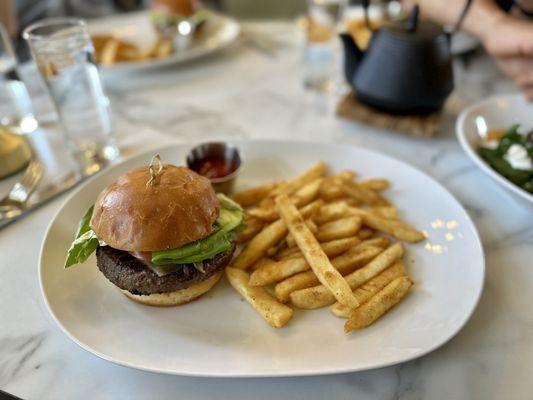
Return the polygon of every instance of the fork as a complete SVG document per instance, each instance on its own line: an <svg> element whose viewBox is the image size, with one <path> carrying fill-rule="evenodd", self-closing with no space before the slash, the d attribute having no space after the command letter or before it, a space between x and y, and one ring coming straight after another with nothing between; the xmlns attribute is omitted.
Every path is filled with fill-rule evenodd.
<svg viewBox="0 0 533 400"><path fill-rule="evenodd" d="M43 163L36 161L31 161L19 182L15 183L9 192L4 198L0 200L0 216L6 218L11 218L22 213L26 206L28 200L36 188L42 176L44 170Z"/></svg>

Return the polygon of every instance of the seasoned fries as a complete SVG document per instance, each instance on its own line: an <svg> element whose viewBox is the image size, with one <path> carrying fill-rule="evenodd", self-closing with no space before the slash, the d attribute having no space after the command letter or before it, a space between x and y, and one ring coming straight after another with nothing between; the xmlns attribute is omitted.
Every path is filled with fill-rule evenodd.
<svg viewBox="0 0 533 400"><path fill-rule="evenodd" d="M265 321L273 327L278 328L282 327L292 318L293 310L289 307L280 303L269 294L267 290L262 287L253 287L248 284L249 276L245 271L227 267L226 274L230 283L241 295L261 316Z"/></svg>
<svg viewBox="0 0 533 400"><path fill-rule="evenodd" d="M234 194L229 197L238 203L243 207L247 207L255 205L259 203L263 198L267 197L270 192L278 185L274 182L257 187L241 191Z"/></svg>
<svg viewBox="0 0 533 400"><path fill-rule="evenodd" d="M358 232L361 227L362 223L362 218L355 216L341 219L327 223L321 226L321 228L316 235L316 239L321 242L344 238L354 236Z"/></svg>
<svg viewBox="0 0 533 400"><path fill-rule="evenodd" d="M256 218L251 217L247 216L246 219L246 228L241 232L239 234L237 238L237 242L244 243L248 241L252 238L263 228L264 224L263 222Z"/></svg>
<svg viewBox="0 0 533 400"><path fill-rule="evenodd" d="M343 171L327 176L325 163L319 162L294 179L264 185L235 193L232 198L245 208L247 226L237 237L238 243L245 243L244 248L227 269L228 278L233 286L271 326L281 327L292 317L293 311L286 303L302 309L314 309L330 305L330 312L339 317L346 318L345 333L371 324L401 300L413 285L402 261L404 247L401 241L413 243L423 240L425 235L402 220L396 207L385 198L384 194L391 184L386 178L357 180L353 171Z"/></svg>
<svg viewBox="0 0 533 400"><path fill-rule="evenodd" d="M331 264L326 254L324 253L316 239L307 227L301 215L286 195L279 195L275 200L278 211L280 215L295 239L306 260L319 280L341 304L354 308L359 305L347 283L335 268Z"/></svg>
<svg viewBox="0 0 533 400"><path fill-rule="evenodd" d="M267 254L268 249L272 247L282 239L287 234L287 226L283 220L279 220L262 229L248 244L232 263L232 268L245 269ZM307 217L315 213L321 205L321 201L319 200L304 207L301 211L302 215Z"/></svg>
<svg viewBox="0 0 533 400"><path fill-rule="evenodd" d="M309 270L310 266L302 255L299 257L289 258L276 262L270 263L266 263L255 269L250 278L250 285L255 286L263 286L271 283L278 282L288 277L297 273ZM356 238L347 238L325 243L321 247L325 254L329 257L341 253L349 248L348 246L352 247L360 241ZM335 264L335 259L332 260L332 265L338 269Z"/></svg>
<svg viewBox="0 0 533 400"><path fill-rule="evenodd" d="M363 216L363 219L365 224L370 227L379 231L387 233L397 238L397 239L412 243L415 243L426 239L423 233L411 227L402 221L387 219L368 212Z"/></svg>
<svg viewBox="0 0 533 400"><path fill-rule="evenodd" d="M292 180L282 183L275 189L271 193L271 197L276 197L277 195L284 194L290 195L306 184L310 183L314 180L321 177L325 174L326 166L324 162L319 162L313 166L307 171L303 174L296 178Z"/></svg>
<svg viewBox="0 0 533 400"><path fill-rule="evenodd" d="M139 47L129 41L110 35L93 35L92 39L95 51L95 58L97 63L106 66L110 66L122 62L130 62L141 61L149 59L160 59L168 57L174 50L172 41L170 39L160 38L153 43L151 47L143 48Z"/></svg>
<svg viewBox="0 0 533 400"><path fill-rule="evenodd" d="M378 275L367 282L353 292L355 296L361 304L366 302L388 284L398 277L405 275L405 270L402 262L398 261L393 265L382 272ZM339 317L346 318L349 316L351 310L337 302L330 306L331 312Z"/></svg>
<svg viewBox="0 0 533 400"><path fill-rule="evenodd" d="M370 261L383 250L378 247L365 247L360 249L355 248L344 254L332 260L332 264L341 274L345 274L363 266ZM321 283L312 271L307 271L292 276L279 283L275 287L276 297L283 302L287 302L291 293L303 289L313 287ZM329 304L323 300L319 302L308 301L308 297L305 293L300 297L295 297L294 304L301 308L319 308ZM331 294L326 290L328 301L334 302Z"/></svg>
<svg viewBox="0 0 533 400"><path fill-rule="evenodd" d="M291 200L295 206L300 207L309 203L316 198L321 185L322 179L319 178L303 186L295 192L293 196L291 196ZM278 213L273 203L254 208L248 211L248 214L261 220L269 222L279 219Z"/></svg>
<svg viewBox="0 0 533 400"><path fill-rule="evenodd" d="M355 289L387 268L403 254L403 248L398 242L380 254L364 267L356 270L345 276L346 281L351 289ZM313 309L323 307L332 304L335 300L330 291L323 285L320 285L295 291L290 294L290 299L292 303L299 308L308 309Z"/></svg>
<svg viewBox="0 0 533 400"><path fill-rule="evenodd" d="M413 284L412 280L408 276L403 276L397 278L391 282L380 291L367 302L358 308L354 309L350 314L344 328L346 333L356 329L360 329L371 324L386 312L400 302L402 298L406 295Z"/></svg>
<svg viewBox="0 0 533 400"><path fill-rule="evenodd" d="M310 231L315 235L316 235L318 231L318 227L317 226L311 219L305 221L306 224ZM293 236L289 233L286 238L286 243L288 247L294 247L296 246L296 242Z"/></svg>

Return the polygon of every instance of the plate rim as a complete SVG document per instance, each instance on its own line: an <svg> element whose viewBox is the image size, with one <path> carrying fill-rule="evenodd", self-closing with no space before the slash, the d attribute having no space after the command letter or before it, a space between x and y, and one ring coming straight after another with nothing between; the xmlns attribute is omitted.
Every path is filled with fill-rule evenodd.
<svg viewBox="0 0 533 400"><path fill-rule="evenodd" d="M475 109L498 101L503 99L515 101L517 99L524 101L521 94L507 94L505 95L494 95L484 100L473 103L462 111L457 118L455 126L456 135L463 150L468 156L483 172L490 177L501 186L523 199L533 204L533 196L521 188L509 181L493 169L481 158L470 144L466 138L466 131L464 127L465 121Z"/></svg>
<svg viewBox="0 0 533 400"><path fill-rule="evenodd" d="M73 191L62 203L47 226L39 251L38 274L40 293L43 301L49 314L60 329L66 336L84 350L93 355L117 365L143 371L167 375L204 378L273 378L335 375L367 371L398 365L417 359L433 352L447 343L460 332L471 318L478 306L484 289L486 277L486 261L483 245L477 228L474 222L462 205L452 193L438 181L428 174L407 162L386 154L362 146L343 143L333 143L325 141L279 140L255 140L231 140L237 144L241 143L298 144L322 145L326 144L336 147L350 147L397 162L401 163L421 174L438 186L454 201L464 215L466 221L470 224L474 234L474 244L480 255L481 277L475 298L470 309L464 318L446 338L435 344L415 354L409 356L399 361L388 361L374 364L370 367L340 368L322 371L310 370L302 370L290 372L277 371L254 373L233 373L229 372L209 373L168 370L163 368L148 367L127 361L119 360L97 351L74 336L59 320L52 308L45 293L42 277L44 249L49 237L49 233L59 214L70 201L86 186L102 175L98 174L88 179ZM146 157L158 151L172 147L191 147L201 141L192 141L188 143L182 143L178 142L165 145L130 156L108 167L105 172L138 158Z"/></svg>
<svg viewBox="0 0 533 400"><path fill-rule="evenodd" d="M175 53L163 59L149 60L145 60L133 62L125 62L117 63L111 66L98 65L98 68L101 73L107 74L127 72L133 72L160 68L174 64L182 64L196 60L219 51L233 44L239 36L241 29L241 24L235 18L210 10L209 13L222 21L226 26L230 26L234 31L231 37L226 40L220 42L216 47L199 49L185 58L177 58ZM90 34L91 25L96 25L104 20L117 18L117 15L100 18L88 22L88 29ZM118 18L122 18L131 17L131 15L139 15L148 14L148 10L143 10L123 15L119 15Z"/></svg>

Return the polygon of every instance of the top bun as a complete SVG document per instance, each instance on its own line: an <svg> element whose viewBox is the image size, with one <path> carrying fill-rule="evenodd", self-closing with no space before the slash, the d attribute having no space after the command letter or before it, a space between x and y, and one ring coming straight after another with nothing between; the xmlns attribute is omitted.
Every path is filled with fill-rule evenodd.
<svg viewBox="0 0 533 400"><path fill-rule="evenodd" d="M159 0L155 1L152 1L152 9L166 13L187 17L193 15L199 8L197 0Z"/></svg>
<svg viewBox="0 0 533 400"><path fill-rule="evenodd" d="M176 248L205 237L212 233L214 223L219 214L219 202L209 180L184 167L165 165L151 186L146 184L150 179L149 167L136 168L123 175L100 193L96 201L90 225L98 237L112 247L123 251L153 251Z"/></svg>

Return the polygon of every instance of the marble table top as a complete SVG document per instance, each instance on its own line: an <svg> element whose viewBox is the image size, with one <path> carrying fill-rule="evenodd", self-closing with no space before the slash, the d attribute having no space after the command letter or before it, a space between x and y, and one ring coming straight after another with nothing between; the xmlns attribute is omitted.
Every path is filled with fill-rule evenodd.
<svg viewBox="0 0 533 400"><path fill-rule="evenodd" d="M480 52L456 62L456 91L448 102L442 135L433 139L422 139L341 120L334 116L334 107L341 93L321 94L305 91L302 86L302 48L293 23L254 23L245 25L251 35L269 32L278 44L273 52L265 52L252 41L242 41L222 53L183 66L148 72L133 76L107 77L106 87L112 103L112 112L123 155L128 156L167 143L218 139L267 138L337 142L367 147L401 159L427 172L449 189L464 206L478 227L486 253L487 273L485 289L478 308L464 329L448 343L436 351L415 361L387 368L359 373L318 377L263 379L205 379L158 375L111 364L88 353L69 340L54 323L46 310L40 293L37 275L39 249L48 224L65 199L64 195L40 208L27 217L0 231L0 389L26 399L213 399L367 399L531 399L531 373L533 366L533 315L530 310L533 298L533 218L467 159L454 136L453 121L459 110L469 103L492 94L515 91L511 83L501 76L490 59Z"/></svg>

